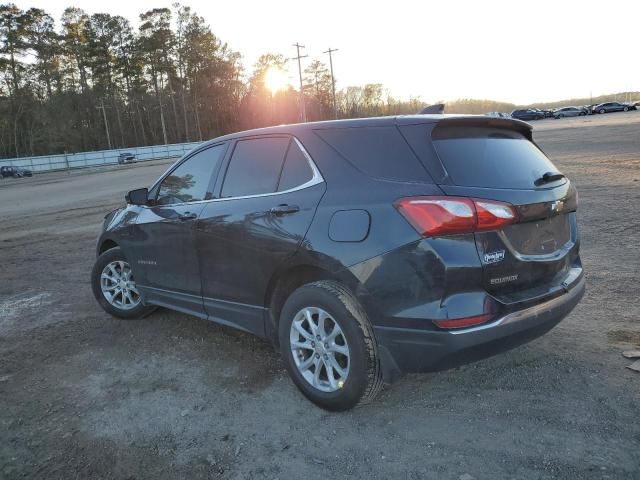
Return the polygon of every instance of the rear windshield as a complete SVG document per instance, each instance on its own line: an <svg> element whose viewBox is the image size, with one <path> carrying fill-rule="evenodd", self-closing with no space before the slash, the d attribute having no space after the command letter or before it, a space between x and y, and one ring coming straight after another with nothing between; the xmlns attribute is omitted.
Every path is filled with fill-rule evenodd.
<svg viewBox="0 0 640 480"><path fill-rule="evenodd" d="M454 184L461 186L524 189L536 188L534 182L547 172L557 172L558 170L539 148L520 133L509 129L477 127L456 127L435 128L432 135L434 146L439 157Z"/></svg>

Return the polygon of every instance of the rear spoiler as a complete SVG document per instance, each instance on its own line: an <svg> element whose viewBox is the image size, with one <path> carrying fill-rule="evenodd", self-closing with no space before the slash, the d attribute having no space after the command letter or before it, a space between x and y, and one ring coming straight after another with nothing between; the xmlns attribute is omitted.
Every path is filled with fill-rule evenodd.
<svg viewBox="0 0 640 480"><path fill-rule="evenodd" d="M517 119L502 118L479 116L471 116L467 117L445 117L439 120L434 130L436 134L437 128L458 127L491 127L505 129L519 132L529 140L533 140L532 132L533 128L531 124Z"/></svg>
<svg viewBox="0 0 640 480"><path fill-rule="evenodd" d="M420 114L444 114L445 104L440 103L442 104L436 104L428 106L422 109L419 113Z"/></svg>

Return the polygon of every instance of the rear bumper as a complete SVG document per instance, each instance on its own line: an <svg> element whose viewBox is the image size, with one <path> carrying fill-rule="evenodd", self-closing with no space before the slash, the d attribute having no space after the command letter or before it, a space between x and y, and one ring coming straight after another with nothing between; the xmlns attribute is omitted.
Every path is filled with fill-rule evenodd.
<svg viewBox="0 0 640 480"><path fill-rule="evenodd" d="M392 381L402 373L411 373L443 370L485 358L525 343L547 332L569 314L581 299L585 291L585 281L583 276L564 294L547 301L506 315L490 323L467 329L440 331L382 326L374 326L375 333L380 352L384 375L387 381Z"/></svg>

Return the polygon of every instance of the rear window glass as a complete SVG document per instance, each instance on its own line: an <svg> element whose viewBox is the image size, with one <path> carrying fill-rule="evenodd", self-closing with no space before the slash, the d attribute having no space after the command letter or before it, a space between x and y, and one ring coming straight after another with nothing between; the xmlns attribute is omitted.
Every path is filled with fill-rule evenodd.
<svg viewBox="0 0 640 480"><path fill-rule="evenodd" d="M232 155L227 171L222 189L222 197L233 197L272 193L276 191L279 177L283 165L285 154L289 144L289 138L281 137L269 137L238 141Z"/></svg>
<svg viewBox="0 0 640 480"><path fill-rule="evenodd" d="M363 127L315 130L318 135L356 168L369 176L380 179L413 182L431 182L426 171L395 126L383 126L381 127Z"/></svg>
<svg viewBox="0 0 640 480"><path fill-rule="evenodd" d="M432 136L434 146L439 157L454 184L461 186L524 189L535 188L535 181L547 172L557 172L558 170L539 148L520 133L507 129L472 127L447 127L434 129Z"/></svg>
<svg viewBox="0 0 640 480"><path fill-rule="evenodd" d="M278 191L285 191L302 185L309 181L313 178L313 172L306 158L296 142L292 141L288 150L278 186Z"/></svg>

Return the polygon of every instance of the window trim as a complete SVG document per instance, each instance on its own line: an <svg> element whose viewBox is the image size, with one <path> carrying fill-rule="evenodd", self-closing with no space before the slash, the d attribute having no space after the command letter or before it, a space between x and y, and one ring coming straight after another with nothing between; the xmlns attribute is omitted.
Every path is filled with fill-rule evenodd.
<svg viewBox="0 0 640 480"><path fill-rule="evenodd" d="M308 188L316 185L325 181L310 155L302 144L295 136L286 134L276 135L253 136L243 137L236 139L234 146L225 166L225 173L220 184L217 188L217 193L221 194L222 189L228 168L232 159L232 154L238 142L245 140L268 138L281 137L290 138L300 148L312 171L312 178L306 182L297 186L287 190L266 193L229 197L221 197L202 201L205 202L215 202L244 199L265 197L290 193Z"/></svg>

